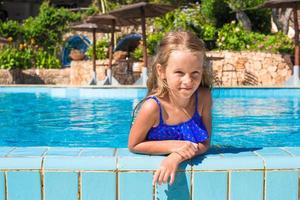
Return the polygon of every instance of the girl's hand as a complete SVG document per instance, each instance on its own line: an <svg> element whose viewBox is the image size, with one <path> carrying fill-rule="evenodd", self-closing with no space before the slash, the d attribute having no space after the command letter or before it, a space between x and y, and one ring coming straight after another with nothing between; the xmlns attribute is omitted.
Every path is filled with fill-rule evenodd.
<svg viewBox="0 0 300 200"><path fill-rule="evenodd" d="M174 153L172 153L168 155L162 162L159 169L157 169L154 175L152 184L153 184L154 186L157 181L160 185L163 183L167 183L170 176L170 180L169 184L171 185L174 183L176 171L178 166L182 160L182 159L179 154Z"/></svg>
<svg viewBox="0 0 300 200"><path fill-rule="evenodd" d="M189 159L195 156L197 152L199 147L198 148L198 144L188 141L184 141L184 145L178 149L177 149L173 152L177 153L185 160Z"/></svg>

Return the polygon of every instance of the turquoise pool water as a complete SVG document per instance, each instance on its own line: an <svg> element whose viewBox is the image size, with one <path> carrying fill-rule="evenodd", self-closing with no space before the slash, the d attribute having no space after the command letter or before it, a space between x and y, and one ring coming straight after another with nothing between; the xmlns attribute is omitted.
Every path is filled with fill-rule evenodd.
<svg viewBox="0 0 300 200"><path fill-rule="evenodd" d="M0 146L54 146L77 147L126 147L128 134L130 127L132 110L137 103L145 95L146 89L103 89L49 88L26 88L0 87ZM213 94L214 98L213 115L213 136L212 141L214 145L242 147L300 146L300 89L214 89Z"/></svg>

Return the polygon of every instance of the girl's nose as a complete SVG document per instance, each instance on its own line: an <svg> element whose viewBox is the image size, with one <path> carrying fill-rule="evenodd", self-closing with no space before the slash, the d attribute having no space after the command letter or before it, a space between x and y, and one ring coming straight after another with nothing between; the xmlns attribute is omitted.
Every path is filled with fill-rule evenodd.
<svg viewBox="0 0 300 200"><path fill-rule="evenodd" d="M192 79L190 75L186 74L183 78L182 82L187 85L191 84L192 83Z"/></svg>

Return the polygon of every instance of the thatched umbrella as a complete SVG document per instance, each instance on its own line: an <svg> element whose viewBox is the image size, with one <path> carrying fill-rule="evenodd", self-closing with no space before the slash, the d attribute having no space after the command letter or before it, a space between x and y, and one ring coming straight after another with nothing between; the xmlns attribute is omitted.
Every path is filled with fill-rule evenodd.
<svg viewBox="0 0 300 200"><path fill-rule="evenodd" d="M142 33L143 39L143 55L144 65L145 67L143 71L143 75L146 76L147 70L146 71L147 65L147 53L146 32L146 25L145 18L150 17L156 17L161 16L168 12L173 10L176 8L175 6L158 4L153 4L145 2L139 2L141 3L129 4L131 5L122 6L121 8L114 10L108 13L120 19L127 19L125 20L136 19L141 18ZM145 84L147 80L143 79L143 84Z"/></svg>
<svg viewBox="0 0 300 200"><path fill-rule="evenodd" d="M294 62L295 64L293 68L293 76L288 80L288 84L294 84L292 85L300 84L299 73L300 55L299 36L299 30L298 17L297 10L299 10L300 6L300 0L269 0L262 4L261 7L268 8L292 8L293 10L294 26L295 34L294 38L295 46L295 54Z"/></svg>
<svg viewBox="0 0 300 200"><path fill-rule="evenodd" d="M87 22L96 24L100 26L107 25L111 27L111 40L109 50L109 69L108 67L109 81L111 85L112 78L111 69L113 53L114 45L114 34L116 30L115 27L118 26L126 26L137 25L137 23L134 19L130 19L126 20L127 19L118 18L112 15L106 14L97 14L99 15L95 15L88 17Z"/></svg>
<svg viewBox="0 0 300 200"><path fill-rule="evenodd" d="M94 85L97 84L96 67L96 32L109 33L112 31L112 27L108 26L100 26L94 23L89 23L83 22L83 23L75 25L74 24L71 28L78 31L85 31L92 32L93 48L93 57L92 55L93 68L94 76L92 82L90 83ZM115 28L114 31L116 31Z"/></svg>

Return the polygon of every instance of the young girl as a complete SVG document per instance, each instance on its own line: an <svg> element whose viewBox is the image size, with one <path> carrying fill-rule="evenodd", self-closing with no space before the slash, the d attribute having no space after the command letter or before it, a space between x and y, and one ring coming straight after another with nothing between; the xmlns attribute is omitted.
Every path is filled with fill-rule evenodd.
<svg viewBox="0 0 300 200"><path fill-rule="evenodd" d="M180 163L197 155L202 154L207 151L210 145L211 131L211 111L212 101L210 92L211 80L209 70L204 65L205 51L203 42L190 32L179 31L168 33L162 40L159 46L158 51L153 64L151 74L147 83L148 89L148 93L136 118L132 126L129 137L128 146L129 150L133 152L159 155L168 154L154 174L153 181L153 186L156 182L166 184L170 178L170 185L173 184L177 168Z"/></svg>

